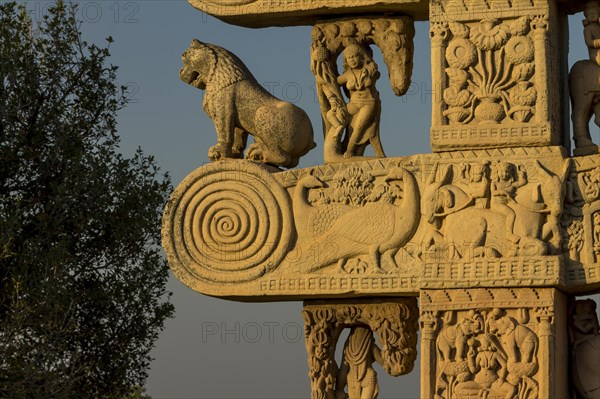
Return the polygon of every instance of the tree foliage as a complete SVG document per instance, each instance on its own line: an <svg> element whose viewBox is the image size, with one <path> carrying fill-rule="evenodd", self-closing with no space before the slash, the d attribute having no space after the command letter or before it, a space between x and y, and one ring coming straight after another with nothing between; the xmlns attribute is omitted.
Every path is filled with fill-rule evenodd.
<svg viewBox="0 0 600 399"><path fill-rule="evenodd" d="M82 41L74 9L58 1L38 25L32 22L23 7L13 3L0 3L0 397L21 398L122 398L134 394L145 381L150 360L149 353L165 321L174 312L166 291L167 266L160 253L160 215L170 187L169 176L161 176L154 160L139 150L129 159L119 153L115 114L127 101L115 83L117 67L107 64L108 50Z"/></svg>

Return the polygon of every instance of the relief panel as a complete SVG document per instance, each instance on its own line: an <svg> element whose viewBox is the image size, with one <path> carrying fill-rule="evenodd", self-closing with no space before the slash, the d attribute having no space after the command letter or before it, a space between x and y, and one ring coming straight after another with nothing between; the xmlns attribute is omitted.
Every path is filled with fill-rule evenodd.
<svg viewBox="0 0 600 399"><path fill-rule="evenodd" d="M479 289L423 291L421 295L422 326L425 327L422 343L423 360L422 369L422 397L434 397L440 399L510 398L533 399L564 396L567 392L561 377L556 376L558 381L552 381L565 353L566 345L559 349L554 345L566 344L566 328L564 320L555 320L566 315L564 296L551 289L498 289L493 290Z"/></svg>
<svg viewBox="0 0 600 399"><path fill-rule="evenodd" d="M562 29L560 22L552 32L548 31L549 18L562 18L553 2L505 2L501 1L477 2L448 0L433 2L430 9L434 98L432 116L431 138L433 150L440 151L467 148L550 145L562 144L563 139L557 112L566 106L553 96L566 89L554 83L563 75L562 63L567 61L552 49L550 42L558 39L558 32Z"/></svg>

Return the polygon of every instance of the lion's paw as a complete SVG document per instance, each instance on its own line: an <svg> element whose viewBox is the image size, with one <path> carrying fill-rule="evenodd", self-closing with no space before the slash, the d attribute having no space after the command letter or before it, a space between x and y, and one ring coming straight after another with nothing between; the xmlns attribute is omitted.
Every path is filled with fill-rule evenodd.
<svg viewBox="0 0 600 399"><path fill-rule="evenodd" d="M265 158L264 156L263 149L259 144L255 143L254 143L249 146L247 151L246 154L246 158L250 160L261 162L263 162Z"/></svg>
<svg viewBox="0 0 600 399"><path fill-rule="evenodd" d="M211 161L217 161L221 159L222 158L221 149L220 145L217 144L217 145L210 147L208 151L208 156Z"/></svg>

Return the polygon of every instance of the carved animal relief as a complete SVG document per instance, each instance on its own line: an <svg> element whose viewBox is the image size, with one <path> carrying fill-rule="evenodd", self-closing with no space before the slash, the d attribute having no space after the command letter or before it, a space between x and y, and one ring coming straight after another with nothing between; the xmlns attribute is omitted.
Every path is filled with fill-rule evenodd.
<svg viewBox="0 0 600 399"><path fill-rule="evenodd" d="M174 274L189 287L209 295L244 301L302 300L312 399L376 399L379 392L377 368L395 376L411 372L416 356L418 295L420 299L421 355L421 398L432 399L600 399L599 327L594 301L568 301L568 296L600 293L600 154L588 127L592 115L600 127L600 5L597 1L563 0L353 0L268 1L264 0L189 0L192 4L232 23L255 27L297 24L312 25L310 61L323 123L324 165L284 171L277 167L293 168L314 145L310 120L302 110L267 93L237 57L221 47L194 41L184 54L180 79L205 92L203 107L214 123L218 141L209 151L210 164L197 168L178 186L166 207L163 224L163 245ZM431 142L433 153L386 159L380 136L381 101L377 85L386 69L394 94L405 95L412 79L414 20L429 20L432 72ZM568 14L584 11L584 37L590 56L567 71ZM574 157L570 157L568 94L572 102ZM336 347L344 332L348 334L336 358ZM375 51L381 51L385 65L377 65ZM365 157L370 145L375 157ZM250 134L255 142L245 149Z"/></svg>
<svg viewBox="0 0 600 399"><path fill-rule="evenodd" d="M440 399L492 398L497 399L532 399L553 397L546 388L541 389L541 384L546 384L547 368L555 365L541 363L553 346L555 338L552 332L555 311L552 291L529 289L471 289L439 292L429 291L422 296L423 356L427 357L432 350L431 359L435 359L428 371L432 372L429 386L433 391L432 397ZM425 391L422 397L431 397Z"/></svg>
<svg viewBox="0 0 600 399"><path fill-rule="evenodd" d="M245 155L247 159L288 168L296 166L300 158L317 145L313 141L313 132L310 120L303 110L292 104L275 98L259 84L241 60L227 50L215 45L203 43L194 39L190 47L183 53L182 60L184 65L180 72L181 80L199 89L205 90L203 108L215 124L218 143L209 149L209 158L213 161L229 158L243 158L248 136L254 136L254 143L250 145Z"/></svg>
<svg viewBox="0 0 600 399"><path fill-rule="evenodd" d="M299 179L294 192L294 218L298 235L299 245L305 248L313 246L327 248L320 258L306 265L299 264L306 272L314 272L337 263L337 273L361 274L366 273L385 273L381 267L381 256L386 255L394 256L393 251L405 245L412 237L419 223L419 189L413 174L405 169L398 167L393 168L375 184L375 178L357 166L340 171L333 176L333 187L323 189L324 183L311 174ZM308 194L309 189L319 189L318 194ZM309 202L309 196L316 197L317 201Z"/></svg>

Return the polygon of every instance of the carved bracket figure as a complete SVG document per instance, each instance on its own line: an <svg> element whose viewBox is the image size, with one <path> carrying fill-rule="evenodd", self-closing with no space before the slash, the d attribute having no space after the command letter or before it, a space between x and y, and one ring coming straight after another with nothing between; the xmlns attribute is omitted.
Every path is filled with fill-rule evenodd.
<svg viewBox="0 0 600 399"><path fill-rule="evenodd" d="M390 375L397 376L409 373L413 368L416 355L418 307L414 298L358 301L306 301L302 314L305 324L305 334L311 384L311 399L376 399L378 394L377 375L372 363L376 362ZM336 345L341 333L346 328L351 328L350 333L345 343L341 365L337 364L334 358ZM376 344L373 332L377 337L381 347Z"/></svg>
<svg viewBox="0 0 600 399"><path fill-rule="evenodd" d="M206 91L203 102L203 108L214 122L218 140L217 144L209 149L209 158L213 161L228 158L242 158L248 135L254 135L254 143L250 145L246 153L246 159L288 168L296 166L300 158L317 145L313 142L313 130L310 120L304 111L295 105L275 98L259 84L240 59L230 52L216 45L206 44L194 39L191 45L182 55L183 67L180 72L180 79L195 87Z"/></svg>
<svg viewBox="0 0 600 399"><path fill-rule="evenodd" d="M576 300L571 304L569 324L571 351L571 378L573 386L577 394L577 399L600 399L600 327L596 310L596 303L590 299L584 300Z"/></svg>
<svg viewBox="0 0 600 399"><path fill-rule="evenodd" d="M594 123L600 127L600 4L596 1L588 1L585 7L583 25L584 23L584 39L589 51L589 60L582 60L575 63L572 68L569 75L569 83L572 108L573 134L576 148L573 154L577 155L598 154L598 146L592 141L589 129L590 118L595 115Z"/></svg>
<svg viewBox="0 0 600 399"><path fill-rule="evenodd" d="M380 17L352 19L317 24L313 29L311 51L311 69L316 79L317 92L322 114L325 140L324 149L325 163L337 162L363 155L368 144L372 146L376 157L385 157L379 135L379 125L381 109L379 94L374 84L380 76L377 65L373 59L372 44L376 45L382 50L385 62L388 67L390 82L395 95L402 95L408 90L412 68L413 45L412 40L414 34L413 19L405 17L385 18ZM336 58L343 53L344 71L340 74L337 69ZM348 99L343 99L342 90Z"/></svg>

